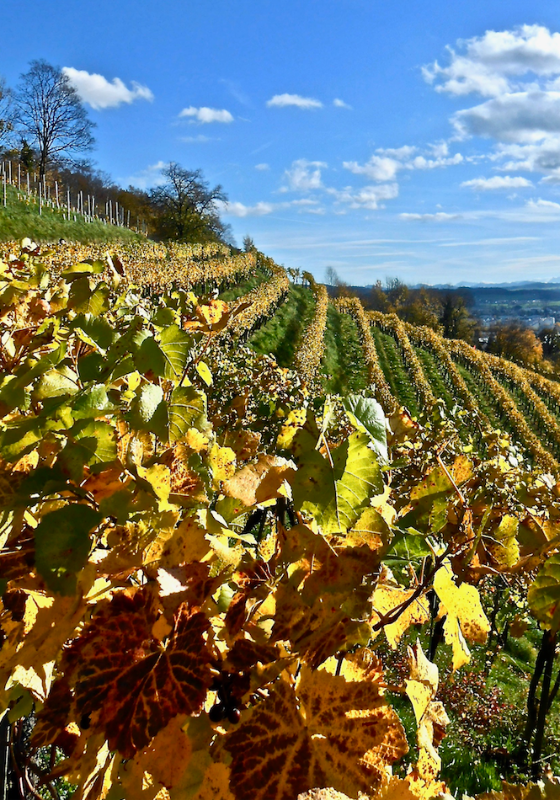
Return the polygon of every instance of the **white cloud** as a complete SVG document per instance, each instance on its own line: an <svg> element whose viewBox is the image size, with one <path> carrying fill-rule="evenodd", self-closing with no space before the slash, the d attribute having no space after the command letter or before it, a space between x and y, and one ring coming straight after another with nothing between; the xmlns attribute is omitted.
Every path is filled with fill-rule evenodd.
<svg viewBox="0 0 560 800"><path fill-rule="evenodd" d="M132 186L144 190L163 184L166 180L161 173L162 169L168 166L168 162L160 161L126 178L118 180L122 186Z"/></svg>
<svg viewBox="0 0 560 800"><path fill-rule="evenodd" d="M291 168L285 171L284 176L287 182L287 187L283 187L283 191L301 191L305 192L318 189L323 188L321 177L321 169L327 167L326 162L314 161L310 162L305 159L298 159L292 163Z"/></svg>
<svg viewBox="0 0 560 800"><path fill-rule="evenodd" d="M494 176L490 178L478 178L462 182L460 186L472 188L477 191L483 191L505 189L513 189L533 186L532 182L520 176L513 177L507 176Z"/></svg>
<svg viewBox="0 0 560 800"><path fill-rule="evenodd" d="M354 174L361 175L365 175L369 180L385 181L394 179L398 171L403 168L403 163L395 159L383 156L372 155L368 162L363 165L361 165L354 161L350 162L343 162L343 167Z"/></svg>
<svg viewBox="0 0 560 800"><path fill-rule="evenodd" d="M270 167L268 163L260 163L255 165L255 169L259 171L266 171L270 170Z"/></svg>
<svg viewBox="0 0 560 800"><path fill-rule="evenodd" d="M365 164L361 165L357 162L343 162L343 167L354 174L364 175L371 180L386 181L394 179L400 170L424 170L444 167L461 163L464 159L460 152L449 157L447 144L429 145L428 157L420 154L415 156L419 148L407 146L395 149L388 149L378 148L379 155L373 154Z"/></svg>
<svg viewBox="0 0 560 800"><path fill-rule="evenodd" d="M341 99L336 97L333 101L333 105L338 108L351 109L352 109L352 107Z"/></svg>
<svg viewBox="0 0 560 800"><path fill-rule="evenodd" d="M373 186L366 186L359 190L355 190L351 187L347 187L340 191L330 188L329 193L335 195L337 202L349 205L350 208L355 209L363 208L373 210L384 207L382 201L397 198L399 191L398 183L391 183L389 184L381 184Z"/></svg>
<svg viewBox="0 0 560 800"><path fill-rule="evenodd" d="M543 174L543 183L560 183L560 33L551 31L542 25L525 25L512 30L488 31L483 35L459 42L456 48L448 48L448 64L442 67L436 62L423 68L424 78L435 86L436 90L458 96L477 93L488 99L473 106L459 110L451 118L458 140L476 136L492 139L497 143L494 153L488 156L501 171L524 170ZM477 156L469 156L467 160L476 162Z"/></svg>
<svg viewBox="0 0 560 800"><path fill-rule="evenodd" d="M435 86L437 91L458 95L477 93L490 98L511 91L515 85L512 80L528 73L534 76L547 78L560 72L560 33L551 33L546 27L538 25L524 25L513 30L499 31L488 31L482 36L458 42L460 53L449 47L449 66L441 67L437 61L423 68L424 79Z"/></svg>
<svg viewBox="0 0 560 800"><path fill-rule="evenodd" d="M427 213L423 214L415 213L401 213L399 216L400 219L408 221L413 221L430 222L428 221L442 222L449 221L461 218L461 214L451 214L443 212L438 212L436 213Z"/></svg>
<svg viewBox="0 0 560 800"><path fill-rule="evenodd" d="M503 171L524 170L524 171L540 173L545 175L540 182L552 184L560 183L560 135L547 137L539 143L521 144L500 144L491 159L495 161L505 161L496 168Z"/></svg>
<svg viewBox="0 0 560 800"><path fill-rule="evenodd" d="M560 204L552 201L544 200L539 198L537 201L532 200L528 201L525 208L535 211L543 212L546 214L553 214L555 215L560 214Z"/></svg>
<svg viewBox="0 0 560 800"><path fill-rule="evenodd" d="M132 88L128 88L120 78L114 78L111 82L100 74L90 73L70 67L65 67L61 70L76 90L82 101L87 102L94 110L101 110L106 108L117 107L124 103L130 104L136 100L142 99L152 101L155 97L149 88L134 81L131 83Z"/></svg>
<svg viewBox="0 0 560 800"><path fill-rule="evenodd" d="M252 216L262 216L270 214L274 211L274 205L266 202L259 202L252 206L248 206L240 202L229 202L221 204L221 209L222 213L236 217L241 218Z"/></svg>
<svg viewBox="0 0 560 800"><path fill-rule="evenodd" d="M541 140L550 134L560 134L560 92L533 91L508 93L471 108L462 110L455 114L452 120L459 137L474 136L490 137L502 142L533 142Z"/></svg>
<svg viewBox="0 0 560 800"><path fill-rule="evenodd" d="M309 109L322 108L323 106L322 102L312 98L305 97L295 94L284 93L282 94L273 96L266 104L269 107L285 107L294 106L303 109Z"/></svg>
<svg viewBox="0 0 560 800"><path fill-rule="evenodd" d="M201 124L214 123L231 123L234 119L233 115L228 111L224 109L217 109L206 107L202 107L198 108L191 106L182 110L179 115L180 118L190 118L190 122L197 122Z"/></svg>

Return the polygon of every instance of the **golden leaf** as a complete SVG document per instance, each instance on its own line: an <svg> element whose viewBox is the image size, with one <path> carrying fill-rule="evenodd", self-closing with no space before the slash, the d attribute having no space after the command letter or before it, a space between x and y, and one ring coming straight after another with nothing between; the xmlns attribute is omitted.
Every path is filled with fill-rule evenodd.
<svg viewBox="0 0 560 800"><path fill-rule="evenodd" d="M353 796L359 791L368 791L381 785L388 767L408 750L403 729L396 715L384 698L380 671L367 680L350 681L322 670L313 671L304 666L295 687L283 679L275 684L267 700L256 707L238 728L226 735L225 747L232 754L231 786L237 800L293 800L298 794L314 787L329 786Z"/></svg>
<svg viewBox="0 0 560 800"><path fill-rule="evenodd" d="M412 624L422 624L428 621L430 617L427 598L419 597L404 609L393 623L386 624L383 629L390 646L395 650L403 635ZM377 613L372 617L372 622L378 621L379 616L384 616L389 612L398 607L413 596L414 590L408 590L398 587L382 584L377 587L373 596L373 605Z"/></svg>
<svg viewBox="0 0 560 800"><path fill-rule="evenodd" d="M229 480L225 481L222 490L225 495L240 500L245 506L251 506L280 496L279 490L285 480L295 473L295 465L291 462L276 456L260 455L256 463L245 466Z"/></svg>
<svg viewBox="0 0 560 800"><path fill-rule="evenodd" d="M439 618L448 615L444 625L445 641L453 647L453 670L457 670L470 660L470 652L464 639L482 644L486 642L490 626L482 608L478 591L475 587L467 584L456 585L453 579L453 574L449 560L445 559L443 566L436 572L434 579L434 588L440 600Z"/></svg>
<svg viewBox="0 0 560 800"><path fill-rule="evenodd" d="M192 748L191 739L182 731L187 717L180 715L171 720L166 727L159 731L149 745L135 755L134 759L126 764L125 770L121 780L128 796L133 797L141 796L138 791L144 780L144 774L148 773L156 785L154 793L158 791L163 787L169 789L178 784L192 755Z"/></svg>
<svg viewBox="0 0 560 800"><path fill-rule="evenodd" d="M224 481L233 476L235 472L236 458L234 451L230 448L224 447L214 444L210 450L209 455L209 461L212 471L214 484L217 485L220 481Z"/></svg>

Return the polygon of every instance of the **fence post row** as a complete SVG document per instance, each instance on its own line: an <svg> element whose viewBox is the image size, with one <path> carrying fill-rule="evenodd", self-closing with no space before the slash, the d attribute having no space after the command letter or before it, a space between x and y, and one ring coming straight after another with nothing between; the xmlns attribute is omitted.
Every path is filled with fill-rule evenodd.
<svg viewBox="0 0 560 800"><path fill-rule="evenodd" d="M2 178L2 204L5 209L8 203L7 185L17 187L18 194L17 198L18 202L27 202L32 201L38 205L39 214L43 213L43 206L53 209L62 210L63 217L69 221L73 212L76 220L76 213L82 215L87 223L97 220L103 223L130 228L131 213L115 200L113 209L113 201L108 198L105 204L105 214L100 216L96 212L95 195L87 195L87 204L84 198L83 190L78 191L76 195L76 207L72 208L70 187L66 188L66 205L62 204L59 184L57 179L53 184L47 182L46 175L40 182L37 177L37 173L26 170L23 189L27 195L26 199L20 195L22 191L22 170L21 163L17 161L17 182L15 178L15 173L11 159L0 163L0 170ZM143 220L136 217L136 230L143 233L147 233L147 229ZM54 187L54 200L51 200L51 191Z"/></svg>

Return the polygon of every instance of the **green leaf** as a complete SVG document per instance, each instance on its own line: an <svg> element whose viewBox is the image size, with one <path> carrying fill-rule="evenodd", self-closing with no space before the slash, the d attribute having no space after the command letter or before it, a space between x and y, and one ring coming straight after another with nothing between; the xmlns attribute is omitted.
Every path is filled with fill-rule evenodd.
<svg viewBox="0 0 560 800"><path fill-rule="evenodd" d="M79 419L90 418L100 416L106 414L114 408L107 395L105 384L95 384L82 391L72 404L74 418Z"/></svg>
<svg viewBox="0 0 560 800"><path fill-rule="evenodd" d="M107 367L107 363L103 357L99 352L92 352L79 359L77 364L80 380L84 383L88 383L99 379Z"/></svg>
<svg viewBox="0 0 560 800"><path fill-rule="evenodd" d="M86 260L86 261L70 266L61 273L61 276L68 281L72 281L83 276L94 274L102 274L107 267L107 264L101 261Z"/></svg>
<svg viewBox="0 0 560 800"><path fill-rule="evenodd" d="M36 567L50 589L57 593L67 595L74 593L76 589L76 573L84 567L89 554L91 543L89 534L102 520L101 514L84 504L70 504L45 515L34 531Z"/></svg>
<svg viewBox="0 0 560 800"><path fill-rule="evenodd" d="M560 552L546 561L529 589L528 596L529 608L536 618L554 633L560 628Z"/></svg>
<svg viewBox="0 0 560 800"><path fill-rule="evenodd" d="M81 420L70 430L69 435L75 439L77 444L89 454L86 463L90 466L97 466L106 465L114 461L117 457L116 434L115 428L107 422L96 420Z"/></svg>
<svg viewBox="0 0 560 800"><path fill-rule="evenodd" d="M177 325L172 325L161 333L160 342L160 347L166 361L164 376L168 379L180 379L186 366L192 344L192 338L181 330Z"/></svg>
<svg viewBox="0 0 560 800"><path fill-rule="evenodd" d="M63 423L57 420L46 420L35 417L24 417L10 422L0 433L0 455L8 462L16 461L24 455L32 451L35 447L44 437L49 430L59 430L64 427Z"/></svg>
<svg viewBox="0 0 560 800"><path fill-rule="evenodd" d="M177 318L177 312L170 308L167 307L163 308L164 307L158 309L152 318L152 323L159 327L166 327L175 323Z"/></svg>
<svg viewBox="0 0 560 800"><path fill-rule="evenodd" d="M168 412L161 387L151 384L145 384L138 389L135 397L131 404L128 420L133 428L137 430L143 430L155 433L163 441L167 441L168 435Z"/></svg>
<svg viewBox="0 0 560 800"><path fill-rule="evenodd" d="M112 343L115 337L115 332L113 328L106 319L97 317L90 314L80 314L71 323L70 328L78 332L83 331L92 342L105 352Z"/></svg>
<svg viewBox="0 0 560 800"><path fill-rule="evenodd" d="M352 425L359 431L366 432L370 435L375 451L382 462L386 464L388 460L386 426L386 418L381 405L375 399L363 397L359 395L350 395L341 400Z"/></svg>
<svg viewBox="0 0 560 800"><path fill-rule="evenodd" d="M205 394L191 387L177 387L172 393L168 408L169 430L169 441L173 443L182 439L190 428L194 426L201 427L205 426L206 402Z"/></svg>
<svg viewBox="0 0 560 800"><path fill-rule="evenodd" d="M299 467L292 484L294 502L297 509L312 515L325 534L344 532L351 528L369 502L371 497L384 491L380 467L376 457L369 446L370 434L356 432L338 447L330 452L332 462L315 449L316 438L306 427L296 434L293 451Z"/></svg>
<svg viewBox="0 0 560 800"><path fill-rule="evenodd" d="M99 316L109 310L110 306L110 299L111 289L103 282L99 283L92 292L88 277L81 277L74 281L69 292L68 307L73 309L79 313L89 313L95 316Z"/></svg>
<svg viewBox="0 0 560 800"><path fill-rule="evenodd" d="M137 316L130 321L127 329L119 331L118 337L107 353L107 359L110 365L115 364L126 356L134 355L138 349L138 337L144 325L144 321L141 317Z"/></svg>
<svg viewBox="0 0 560 800"><path fill-rule="evenodd" d="M67 368L64 367L60 369L53 369L43 374L33 392L34 399L39 400L43 400L50 398L71 395L75 394L79 388L76 381L76 375Z"/></svg>
<svg viewBox="0 0 560 800"><path fill-rule="evenodd" d="M149 372L158 377L164 377L166 368L166 359L159 345L152 336L147 336L142 342L138 351L134 357L135 365L139 372L146 374Z"/></svg>

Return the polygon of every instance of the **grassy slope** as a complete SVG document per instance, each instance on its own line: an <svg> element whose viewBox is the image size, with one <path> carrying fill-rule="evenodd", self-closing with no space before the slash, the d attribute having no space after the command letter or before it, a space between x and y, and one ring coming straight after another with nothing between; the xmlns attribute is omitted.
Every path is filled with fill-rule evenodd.
<svg viewBox="0 0 560 800"><path fill-rule="evenodd" d="M0 193L0 241L18 240L28 237L38 242L55 242L62 238L67 241L84 243L99 243L117 241L145 241L145 237L125 228L105 224L99 221L87 223L81 215L76 215L76 220L65 221L62 210L52 209L44 206L40 215L37 203L17 199L17 192L11 188L7 189L7 207L3 207Z"/></svg>
<svg viewBox="0 0 560 800"><path fill-rule="evenodd" d="M291 285L286 299L277 309L275 314L269 319L250 337L249 344L256 352L272 354L281 367L288 367L292 366L293 359L305 327L312 317L314 309L314 299L310 290L301 286Z"/></svg>
<svg viewBox="0 0 560 800"><path fill-rule="evenodd" d="M359 391L367 387L367 371L355 321L347 314L341 314L329 303L327 314L327 325L325 333L325 349L321 371L324 377L325 390L329 393L336 394L345 394Z"/></svg>

